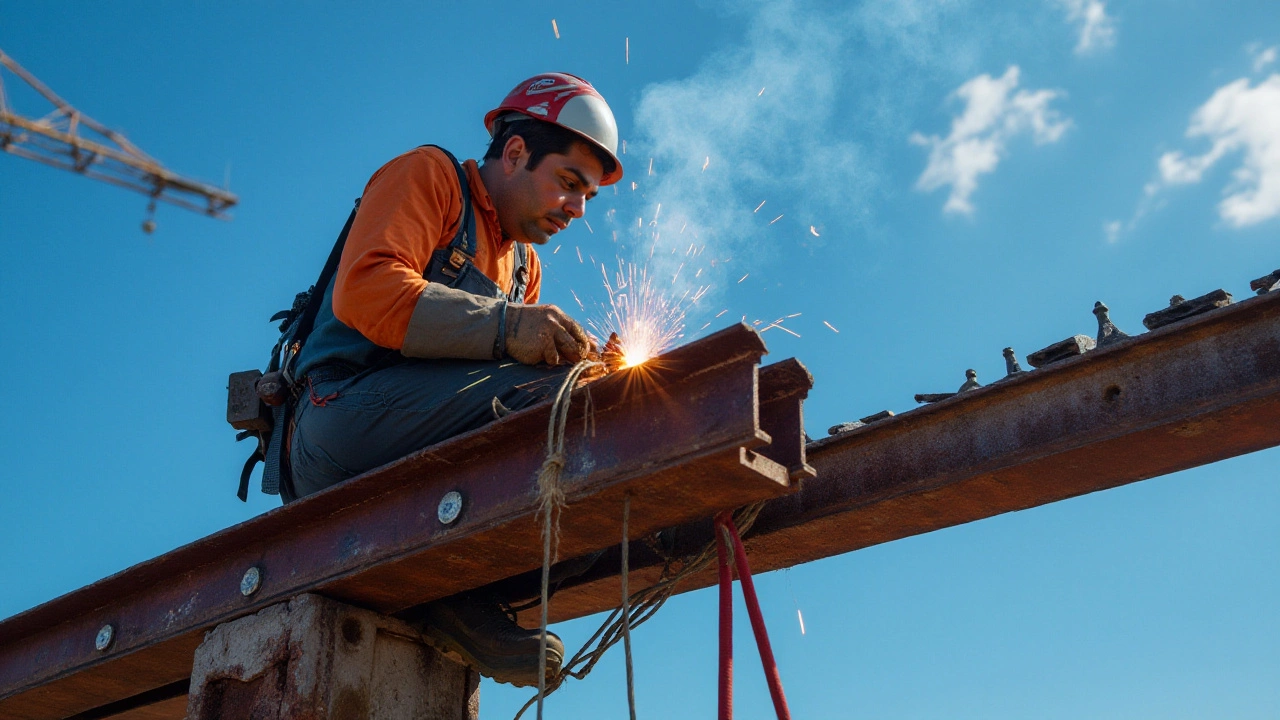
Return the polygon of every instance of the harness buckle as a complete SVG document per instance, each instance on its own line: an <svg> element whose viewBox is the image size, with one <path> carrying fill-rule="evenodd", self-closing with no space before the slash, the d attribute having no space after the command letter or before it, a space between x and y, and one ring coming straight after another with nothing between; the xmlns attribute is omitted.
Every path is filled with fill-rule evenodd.
<svg viewBox="0 0 1280 720"><path fill-rule="evenodd" d="M455 248L450 251L449 264L456 270L460 270L470 258L463 252L459 249Z"/></svg>

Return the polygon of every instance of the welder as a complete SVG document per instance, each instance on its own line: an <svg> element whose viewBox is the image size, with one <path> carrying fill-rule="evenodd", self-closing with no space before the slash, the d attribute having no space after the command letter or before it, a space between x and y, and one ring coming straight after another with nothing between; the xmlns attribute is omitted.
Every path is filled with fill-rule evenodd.
<svg viewBox="0 0 1280 720"><path fill-rule="evenodd" d="M423 146L396 157L372 175L334 255L337 268L313 290L317 302L304 338L286 337L280 370L291 389L291 410L267 453L267 469L287 503L543 400L558 387L569 366L596 351L582 326L554 305L538 304L543 273L535 248L569 226L601 188L622 178L616 121L606 101L586 80L563 73L546 73L521 82L483 121L492 139L481 163L462 162L440 147ZM484 675L519 685L536 685L541 632L522 629L504 609L502 598L474 593L426 605L413 615L436 645L461 655ZM554 674L563 659L563 644L548 632L548 671Z"/></svg>

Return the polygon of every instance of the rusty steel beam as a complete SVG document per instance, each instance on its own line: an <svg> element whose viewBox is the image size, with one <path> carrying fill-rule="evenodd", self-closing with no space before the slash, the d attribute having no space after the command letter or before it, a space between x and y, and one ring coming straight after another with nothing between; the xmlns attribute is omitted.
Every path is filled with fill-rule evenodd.
<svg viewBox="0 0 1280 720"><path fill-rule="evenodd" d="M307 591L387 614L538 568L542 559L534 480L545 455L549 403L512 414L483 429L450 440L285 507L270 512L0 622L0 716L7 718L62 718L172 685L187 676L203 631ZM633 537L791 491L792 479L808 475L795 388L808 389L809 376L797 362L786 366L791 402L779 398L772 382L759 382L758 361L766 349L755 330L741 324L590 385L594 434L583 435L585 390L578 390L566 440L567 462L562 479L569 503L561 522L561 557L573 557L618 543L623 496L631 497L630 528ZM448 491L460 491L464 506L456 521L445 525L437 516L437 506ZM260 587L242 595L242 580L250 567L259 571ZM95 636L107 625L114 633L105 650L95 649ZM760 417L760 405L791 411Z"/></svg>
<svg viewBox="0 0 1280 720"><path fill-rule="evenodd" d="M1200 315L1078 356L808 445L808 460L819 473L796 493L768 502L746 541L754 571L775 570L1005 513L1034 507L1280 445L1280 292L1273 292ZM616 607L620 561L615 547L588 573L562 588L551 602L550 615L558 622ZM709 522L664 531L660 543L632 543L630 588L640 589L658 580L662 560L652 546L662 544L670 557L693 553L712 539ZM713 567L682 586L686 592L716 583ZM529 627L533 618L526 612L520 621Z"/></svg>

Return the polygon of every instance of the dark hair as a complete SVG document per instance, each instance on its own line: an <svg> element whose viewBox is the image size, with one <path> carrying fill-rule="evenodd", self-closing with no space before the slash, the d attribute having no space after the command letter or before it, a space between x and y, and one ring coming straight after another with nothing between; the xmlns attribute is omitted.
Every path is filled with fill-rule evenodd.
<svg viewBox="0 0 1280 720"><path fill-rule="evenodd" d="M513 136L521 136L531 156L525 169L532 171L538 166L544 157L550 154L567 155L575 143L581 143L590 150L601 164L606 175L616 171L617 162L605 151L572 131L552 123L531 118L511 121L500 118L496 120L496 131L484 156L484 161L500 158L507 143Z"/></svg>

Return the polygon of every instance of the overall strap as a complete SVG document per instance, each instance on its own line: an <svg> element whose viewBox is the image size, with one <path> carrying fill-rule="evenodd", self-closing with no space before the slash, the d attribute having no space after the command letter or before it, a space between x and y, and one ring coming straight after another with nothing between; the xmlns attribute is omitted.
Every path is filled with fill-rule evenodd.
<svg viewBox="0 0 1280 720"><path fill-rule="evenodd" d="M303 345L312 330L321 305L321 300L339 265L345 244L362 200L358 197L354 202L354 206L333 247L316 283L312 289L305 308L297 320L296 328L290 339L294 344Z"/></svg>
<svg viewBox="0 0 1280 720"><path fill-rule="evenodd" d="M474 261L477 251L476 227L469 186L464 169L455 156L445 149L434 145L427 145L421 147L435 147L445 154L453 164L457 175L461 192L462 212L457 233L448 246L450 251L448 262L455 272L459 272L467 261Z"/></svg>

